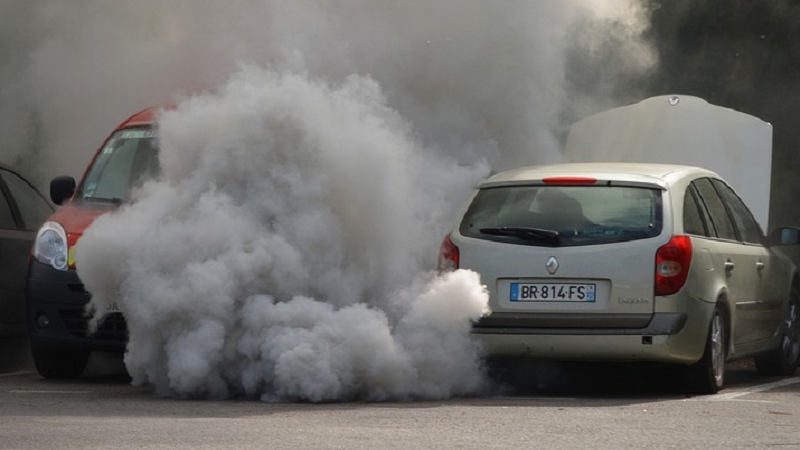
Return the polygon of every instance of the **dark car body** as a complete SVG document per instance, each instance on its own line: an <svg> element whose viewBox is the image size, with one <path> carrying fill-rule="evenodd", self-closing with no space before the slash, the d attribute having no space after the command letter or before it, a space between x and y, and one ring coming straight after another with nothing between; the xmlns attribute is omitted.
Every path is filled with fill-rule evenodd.
<svg viewBox="0 0 800 450"><path fill-rule="evenodd" d="M18 171L4 164L0 164L0 337L17 337L25 335L25 317L24 313L26 274L30 252L37 230L53 209L43 195Z"/></svg>

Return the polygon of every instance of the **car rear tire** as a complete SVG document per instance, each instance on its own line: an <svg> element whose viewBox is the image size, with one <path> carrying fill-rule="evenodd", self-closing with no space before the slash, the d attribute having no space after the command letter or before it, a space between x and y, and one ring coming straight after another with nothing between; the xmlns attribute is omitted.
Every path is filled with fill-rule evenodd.
<svg viewBox="0 0 800 450"><path fill-rule="evenodd" d="M793 285L790 293L788 313L783 323L782 337L779 347L770 352L754 358L755 365L758 372L763 375L771 375L788 376L794 374L800 364L800 289L796 284Z"/></svg>
<svg viewBox="0 0 800 450"><path fill-rule="evenodd" d="M79 377L83 372L86 366L90 353L86 351L46 348L41 347L31 344L31 356L38 372L42 377L50 379L69 379Z"/></svg>
<svg viewBox="0 0 800 450"><path fill-rule="evenodd" d="M686 372L687 378L687 384L692 393L699 394L715 394L723 387L725 379L725 364L727 349L725 320L719 303L715 309L710 325L703 356L698 362L688 367Z"/></svg>

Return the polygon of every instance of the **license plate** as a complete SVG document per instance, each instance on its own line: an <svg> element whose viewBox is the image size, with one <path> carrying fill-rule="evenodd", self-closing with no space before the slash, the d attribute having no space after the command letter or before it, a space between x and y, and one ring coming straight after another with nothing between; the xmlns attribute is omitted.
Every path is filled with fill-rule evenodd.
<svg viewBox="0 0 800 450"><path fill-rule="evenodd" d="M563 302L595 302L596 285L592 283L511 283L510 290L510 300L514 302L558 301Z"/></svg>
<svg viewBox="0 0 800 450"><path fill-rule="evenodd" d="M107 302L109 303L105 303L104 312L107 313L117 312L121 312L121 310L118 305L117 302Z"/></svg>

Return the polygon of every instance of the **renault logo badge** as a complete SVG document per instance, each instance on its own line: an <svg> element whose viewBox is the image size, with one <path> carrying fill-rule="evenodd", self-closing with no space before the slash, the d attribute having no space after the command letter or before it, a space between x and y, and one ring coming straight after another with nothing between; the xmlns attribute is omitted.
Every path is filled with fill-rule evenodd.
<svg viewBox="0 0 800 450"><path fill-rule="evenodd" d="M554 275L557 271L559 267L559 263L555 257L551 256L546 263L546 268L548 272L552 275Z"/></svg>

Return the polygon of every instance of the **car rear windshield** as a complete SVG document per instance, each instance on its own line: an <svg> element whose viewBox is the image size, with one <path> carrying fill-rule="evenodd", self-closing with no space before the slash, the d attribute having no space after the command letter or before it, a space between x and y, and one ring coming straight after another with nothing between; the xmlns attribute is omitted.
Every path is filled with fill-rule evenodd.
<svg viewBox="0 0 800 450"><path fill-rule="evenodd" d="M87 202L110 203L121 203L129 198L131 190L139 186L147 179L156 175L159 171L157 131L150 128L135 128L116 131L108 140L92 164L78 193L78 197Z"/></svg>
<svg viewBox="0 0 800 450"><path fill-rule="evenodd" d="M462 235L494 241L525 245L544 246L575 246L604 244L650 238L660 234L662 227L662 212L661 191L657 189L621 186L511 186L484 188L477 192L459 227Z"/></svg>

